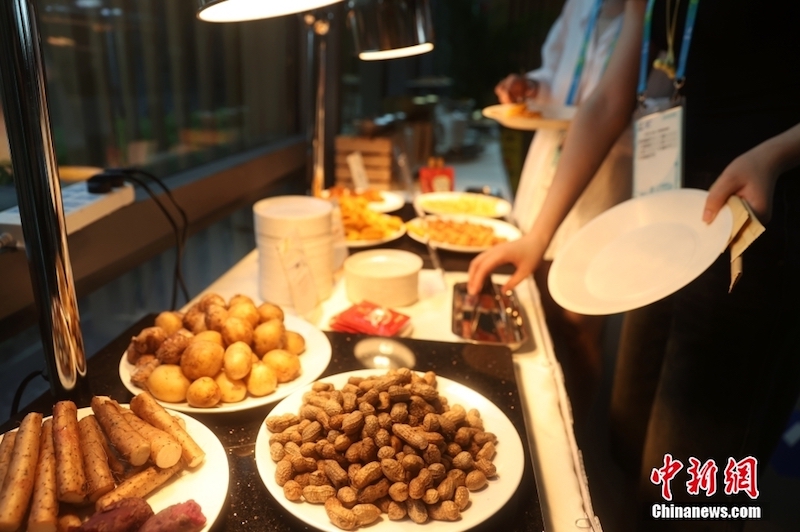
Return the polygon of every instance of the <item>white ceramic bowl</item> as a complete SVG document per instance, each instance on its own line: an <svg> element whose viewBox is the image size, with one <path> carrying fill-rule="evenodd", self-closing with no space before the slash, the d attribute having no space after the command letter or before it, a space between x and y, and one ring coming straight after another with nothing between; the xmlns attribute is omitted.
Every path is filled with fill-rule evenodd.
<svg viewBox="0 0 800 532"><path fill-rule="evenodd" d="M257 235L280 238L287 237L295 237L304 238L331 234L332 208L331 203L325 200L308 196L298 196L288 195L274 197L261 200L255 203L253 207L255 231Z"/></svg>
<svg viewBox="0 0 800 532"><path fill-rule="evenodd" d="M355 303L367 300L385 307L401 307L411 305L418 300L418 276L423 264L422 259L413 253L399 250L378 249L353 254L345 260L344 265L346 294L349 300Z"/></svg>

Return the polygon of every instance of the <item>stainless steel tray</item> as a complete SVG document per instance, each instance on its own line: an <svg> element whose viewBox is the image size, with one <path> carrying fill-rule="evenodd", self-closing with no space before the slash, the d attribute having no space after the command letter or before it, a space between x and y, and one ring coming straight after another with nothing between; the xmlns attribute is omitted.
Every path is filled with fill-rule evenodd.
<svg viewBox="0 0 800 532"><path fill-rule="evenodd" d="M454 284L451 323L451 329L453 333L467 342L484 345L504 345L515 351L531 339L530 328L522 308L513 291L501 292L501 285L494 285L496 295L485 293L481 294L475 305L476 298L468 296L465 283Z"/></svg>

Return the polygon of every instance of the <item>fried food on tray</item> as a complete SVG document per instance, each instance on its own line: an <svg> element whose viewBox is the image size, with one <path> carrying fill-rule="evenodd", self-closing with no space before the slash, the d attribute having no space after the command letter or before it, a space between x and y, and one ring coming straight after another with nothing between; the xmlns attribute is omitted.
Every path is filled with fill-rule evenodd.
<svg viewBox="0 0 800 532"><path fill-rule="evenodd" d="M380 190L370 189L359 191L338 185L335 185L327 190L327 197L329 198L356 197L364 198L369 202L378 202L383 200Z"/></svg>
<svg viewBox="0 0 800 532"><path fill-rule="evenodd" d="M492 227L467 221L461 221L451 220L428 216L426 224L411 223L407 224L408 230L413 233L422 236L428 236L431 241L467 247L485 248L505 241L508 239L496 235Z"/></svg>
<svg viewBox="0 0 800 532"><path fill-rule="evenodd" d="M506 112L506 117L536 118L542 118L542 114L539 110L532 109L525 103L520 103L518 104L514 104L509 106Z"/></svg>
<svg viewBox="0 0 800 532"><path fill-rule="evenodd" d="M363 197L342 196L339 201L346 238L351 241L364 240L379 240L387 237L395 233L402 227L403 223L399 217L373 211L367 207L369 202Z"/></svg>
<svg viewBox="0 0 800 532"><path fill-rule="evenodd" d="M489 217L493 217L497 215L497 208L499 200L495 197L478 194L464 194L451 197L428 198L422 197L421 202L422 207L425 211L432 212L439 214L465 214Z"/></svg>

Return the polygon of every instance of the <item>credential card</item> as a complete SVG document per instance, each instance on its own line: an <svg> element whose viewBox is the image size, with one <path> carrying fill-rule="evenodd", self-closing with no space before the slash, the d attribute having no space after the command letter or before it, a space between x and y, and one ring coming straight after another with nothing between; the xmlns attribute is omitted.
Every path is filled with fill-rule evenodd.
<svg viewBox="0 0 800 532"><path fill-rule="evenodd" d="M683 106L678 105L665 110L645 115L636 120L634 129L633 196L637 197L655 192L681 188L683 171Z"/></svg>

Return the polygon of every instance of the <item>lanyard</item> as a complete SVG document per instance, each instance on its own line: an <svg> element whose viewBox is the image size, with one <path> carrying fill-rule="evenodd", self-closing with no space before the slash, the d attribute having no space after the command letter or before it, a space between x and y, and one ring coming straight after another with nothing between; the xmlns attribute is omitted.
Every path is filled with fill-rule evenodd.
<svg viewBox="0 0 800 532"><path fill-rule="evenodd" d="M690 0L687 12L681 48L680 56L675 74L674 85L677 91L683 85L685 78L685 72L688 54L691 42L699 0ZM648 0L645 15L644 22L638 92L640 100L643 100L646 88L648 70L649 50L651 36L652 14L655 0Z"/></svg>
<svg viewBox="0 0 800 532"><path fill-rule="evenodd" d="M586 31L576 65L572 80L566 100L566 105L570 106L574 105L583 71L585 64L587 48L596 25L600 10L603 0L596 0L590 13Z"/></svg>

